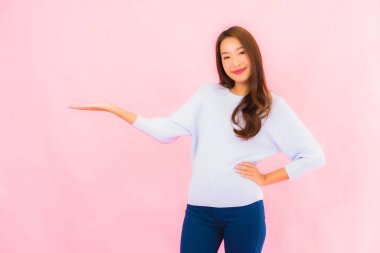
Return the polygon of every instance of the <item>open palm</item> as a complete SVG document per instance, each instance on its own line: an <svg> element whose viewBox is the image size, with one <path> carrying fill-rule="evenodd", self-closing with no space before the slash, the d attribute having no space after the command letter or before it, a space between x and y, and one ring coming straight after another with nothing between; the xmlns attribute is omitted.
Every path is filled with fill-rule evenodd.
<svg viewBox="0 0 380 253"><path fill-rule="evenodd" d="M112 104L108 102L103 102L105 103L96 103L83 105L79 105L71 106L70 104L69 108L77 109L82 110L102 111L107 111L111 108Z"/></svg>

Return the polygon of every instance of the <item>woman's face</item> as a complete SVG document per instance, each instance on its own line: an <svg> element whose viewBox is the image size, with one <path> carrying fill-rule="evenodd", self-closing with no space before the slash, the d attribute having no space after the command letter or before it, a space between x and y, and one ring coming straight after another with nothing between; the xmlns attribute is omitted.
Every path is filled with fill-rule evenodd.
<svg viewBox="0 0 380 253"><path fill-rule="evenodd" d="M229 77L237 83L243 84L246 83L251 75L251 67L250 60L245 50L242 46L238 39L234 37L227 37L221 42L220 47L221 59L224 70ZM236 72L234 71L244 69L244 71L240 72Z"/></svg>

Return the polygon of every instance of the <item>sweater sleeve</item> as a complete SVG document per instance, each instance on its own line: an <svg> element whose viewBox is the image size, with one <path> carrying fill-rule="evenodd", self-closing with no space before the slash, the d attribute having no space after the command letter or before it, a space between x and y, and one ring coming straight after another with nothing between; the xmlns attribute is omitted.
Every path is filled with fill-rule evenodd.
<svg viewBox="0 0 380 253"><path fill-rule="evenodd" d="M149 118L141 115L137 115L137 120L131 125L134 127L155 139L156 140L161 143L167 144L173 142L181 136L190 136L194 134L196 130L197 120L200 112L202 99L205 93L205 89L207 85L203 85L183 104L175 111L167 117L153 117Z"/></svg>
<svg viewBox="0 0 380 253"><path fill-rule="evenodd" d="M284 98L277 96L273 104L273 109L271 117L271 121L268 128L270 132L274 142L280 151L284 153L291 161L285 167L285 169L288 174L289 179L293 180L312 170L324 166L326 162L324 153L320 145L312 134L288 104Z"/></svg>

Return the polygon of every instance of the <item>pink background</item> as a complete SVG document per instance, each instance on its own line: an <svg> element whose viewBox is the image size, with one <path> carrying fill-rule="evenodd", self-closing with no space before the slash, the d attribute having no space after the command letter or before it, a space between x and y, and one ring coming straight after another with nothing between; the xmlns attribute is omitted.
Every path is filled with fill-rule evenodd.
<svg viewBox="0 0 380 253"><path fill-rule="evenodd" d="M380 252L380 192L379 188L380 166L379 156L380 103L380 1L200 1L104 0L12 1L2 0L0 4L0 247L0 253L158 252L178 253L190 171L190 137L183 137L169 145L162 144L135 129L120 118L109 113L69 109L68 106L96 102L112 102L132 112L150 117L168 115L183 103L202 84L218 81L215 63L214 46L220 32L233 25L243 26L253 34L261 49L268 86L284 97L319 141L326 154L327 165L295 181L284 181L263 188L267 227L267 235L262 252L332 253ZM258 165L264 173L279 168L289 161L280 154Z"/></svg>

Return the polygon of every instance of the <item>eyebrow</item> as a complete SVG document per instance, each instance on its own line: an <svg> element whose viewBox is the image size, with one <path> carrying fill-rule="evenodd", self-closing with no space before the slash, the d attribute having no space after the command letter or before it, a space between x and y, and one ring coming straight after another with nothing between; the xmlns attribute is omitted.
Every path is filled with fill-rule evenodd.
<svg viewBox="0 0 380 253"><path fill-rule="evenodd" d="M243 48L243 46L239 46L241 47L236 48L234 51L238 49ZM223 52L220 54L228 54L228 52Z"/></svg>

